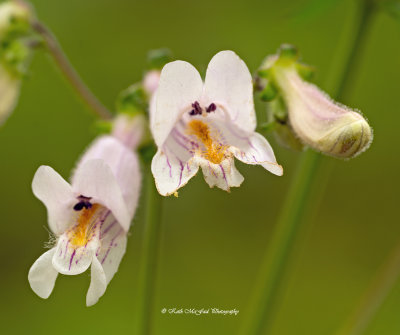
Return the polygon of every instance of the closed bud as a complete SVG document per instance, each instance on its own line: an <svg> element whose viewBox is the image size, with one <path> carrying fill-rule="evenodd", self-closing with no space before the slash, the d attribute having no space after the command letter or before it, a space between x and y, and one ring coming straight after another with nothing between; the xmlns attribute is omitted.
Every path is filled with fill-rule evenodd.
<svg viewBox="0 0 400 335"><path fill-rule="evenodd" d="M274 81L283 100L288 120L288 124L294 133L303 143L324 154L339 158L351 158L366 150L372 141L373 136L371 128L366 120L360 113L334 101L316 86L303 80L304 70L308 68L303 65L299 66L295 58L291 61L285 52L285 57L275 56L267 58L262 67L268 69L270 73L270 80Z"/></svg>

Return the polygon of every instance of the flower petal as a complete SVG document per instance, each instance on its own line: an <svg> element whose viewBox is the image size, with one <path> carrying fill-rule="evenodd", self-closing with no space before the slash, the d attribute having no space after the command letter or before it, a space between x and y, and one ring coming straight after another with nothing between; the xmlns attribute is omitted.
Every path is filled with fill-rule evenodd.
<svg viewBox="0 0 400 335"><path fill-rule="evenodd" d="M32 184L32 189L35 196L44 203L48 211L48 220L50 229L56 234L60 234L66 230L70 224L69 219L69 213L71 209L72 202L75 201L71 186L53 169L48 166L40 166L36 172Z"/></svg>
<svg viewBox="0 0 400 335"><path fill-rule="evenodd" d="M273 150L266 138L258 133L254 133L244 141L244 139L238 140L232 144L236 147L231 149L237 159L247 164L260 165L264 167L267 170L276 175L281 176L283 175L283 170L282 166L277 163Z"/></svg>
<svg viewBox="0 0 400 335"><path fill-rule="evenodd" d="M200 75L196 69L189 63L182 61L176 61L166 64L162 70L158 89L156 90L155 108L151 108L151 113L155 113L151 117L151 128L154 139L157 145L161 147L164 143L179 117L186 109L190 112L191 104L200 99L203 88L203 83Z"/></svg>
<svg viewBox="0 0 400 335"><path fill-rule="evenodd" d="M121 144L118 140L111 136L103 136L95 140L82 157L77 166L77 170L80 170L84 164L93 159L102 159L110 168L117 181L128 210L130 218L132 218L137 207L141 183L141 174L138 159L136 153ZM72 183L75 184L76 175L74 175L72 179Z"/></svg>
<svg viewBox="0 0 400 335"><path fill-rule="evenodd" d="M91 306L97 303L99 299L105 292L107 286L106 277L102 266L97 258L98 257L93 257L91 268L91 282L87 293L86 300L86 305Z"/></svg>
<svg viewBox="0 0 400 335"><path fill-rule="evenodd" d="M59 272L66 275L76 275L82 273L87 270L95 256L95 252L99 246L99 242L98 237L94 236L90 242L85 245L80 247L72 245L70 241L67 233L60 236L52 259L52 263L55 269Z"/></svg>
<svg viewBox="0 0 400 335"><path fill-rule="evenodd" d="M58 273L54 268L52 264L52 259L56 249L52 248L40 256L35 262L30 269L28 276L28 280L33 291L40 297L46 300L50 295L54 287L55 283Z"/></svg>
<svg viewBox="0 0 400 335"><path fill-rule="evenodd" d="M233 158L226 159L219 164L214 164L205 159L200 157L196 157L196 160L198 160L202 170L205 180L212 189L215 185L216 186L224 190L229 192L231 187L239 187L244 179L240 173L235 167Z"/></svg>
<svg viewBox="0 0 400 335"><path fill-rule="evenodd" d="M104 270L108 284L113 277L117 271L122 258L126 251L127 239L126 233L117 223L115 219L111 218L112 219L102 225L100 234L101 238L101 246L97 253L97 257L101 264Z"/></svg>
<svg viewBox="0 0 400 335"><path fill-rule="evenodd" d="M73 190L78 194L93 198L92 202L97 202L111 210L114 216L125 230L129 230L130 223L132 218L128 210L122 194L121 189L112 170L104 160L100 159L91 159L78 166L73 178Z"/></svg>
<svg viewBox="0 0 400 335"><path fill-rule="evenodd" d="M151 170L155 179L156 186L160 194L166 196L172 194L185 185L197 172L199 167L193 158L192 145L190 139L185 136L177 125L172 131L162 148L158 150L152 161Z"/></svg>
<svg viewBox="0 0 400 335"><path fill-rule="evenodd" d="M253 99L253 88L252 77L245 63L232 51L221 51L213 57L208 66L206 74L204 90L204 98L208 100L204 103L209 104L213 103L224 106L232 121L243 130L250 132L254 131L256 127L256 117Z"/></svg>

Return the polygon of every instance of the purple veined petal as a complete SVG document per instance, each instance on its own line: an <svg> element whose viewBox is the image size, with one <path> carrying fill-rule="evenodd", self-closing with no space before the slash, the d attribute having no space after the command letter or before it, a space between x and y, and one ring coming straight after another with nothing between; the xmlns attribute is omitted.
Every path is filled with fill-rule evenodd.
<svg viewBox="0 0 400 335"><path fill-rule="evenodd" d="M58 271L55 270L52 264L52 258L55 253L56 249L52 248L40 256L35 262L30 269L28 276L28 280L33 291L40 297L46 300L50 295L54 287L56 279L58 275Z"/></svg>
<svg viewBox="0 0 400 335"><path fill-rule="evenodd" d="M93 257L93 260L91 264L91 280L89 288L87 293L86 300L86 305L91 306L97 303L99 299L105 292L107 286L106 277L102 266L97 258L98 257Z"/></svg>
<svg viewBox="0 0 400 335"><path fill-rule="evenodd" d="M77 246L72 243L67 232L59 237L52 260L53 267L60 273L67 275L76 275L85 272L91 264L99 245L99 240L98 233L95 233L91 240L82 246Z"/></svg>
<svg viewBox="0 0 400 335"><path fill-rule="evenodd" d="M244 179L240 173L235 167L233 158L228 158L224 160L219 164L214 164L205 159L201 157L196 157L196 160L201 167L206 183L212 188L216 186L221 189L229 192L231 187L239 187Z"/></svg>
<svg viewBox="0 0 400 335"><path fill-rule="evenodd" d="M204 103L208 104L220 102L227 107L226 110L230 115L231 120L241 129L248 132L253 132L256 127L256 117L253 99L253 88L252 77L245 63L232 51L221 51L213 57L208 66L206 74L204 89Z"/></svg>
<svg viewBox="0 0 400 335"><path fill-rule="evenodd" d="M193 158L194 157L194 153L198 146L199 145L186 135L182 124L178 123L171 132L162 148L159 148L152 161L151 168L157 188L160 194L165 196L173 194L180 188L187 184L187 183L197 172L199 167Z"/></svg>
<svg viewBox="0 0 400 335"><path fill-rule="evenodd" d="M95 159L101 159L109 166L117 182L120 189L130 217L132 218L137 207L141 183L141 175L139 163L136 153L131 150L120 143L118 140L111 136L101 136L89 147L78 163L76 171L81 170L88 161ZM72 184L76 184L76 172L72 178Z"/></svg>
<svg viewBox="0 0 400 335"><path fill-rule="evenodd" d="M70 213L75 198L71 187L55 170L48 166L40 166L36 172L32 184L32 189L35 196L44 203L48 211L48 220L50 229L56 234L61 234L69 227L70 223L69 221Z"/></svg>
<svg viewBox="0 0 400 335"><path fill-rule="evenodd" d="M109 220L105 221L101 228L100 237L101 235L100 246L96 254L97 258L102 266L106 276L107 284L109 283L118 269L119 265L126 250L127 241L127 237L126 233L118 224L115 219L111 216Z"/></svg>
<svg viewBox="0 0 400 335"><path fill-rule="evenodd" d="M237 159L247 164L256 165L261 165L267 170L276 175L281 176L283 173L283 169L277 162L272 148L267 140L261 135L255 132L247 133L242 131L233 123L228 119L223 120L216 118L210 118L210 124L220 132L220 136L229 147L230 152L232 152Z"/></svg>
<svg viewBox="0 0 400 335"><path fill-rule="evenodd" d="M163 146L165 141L174 127L177 121L185 110L190 108L191 104L200 99L203 89L203 82L199 73L191 64L183 61L176 61L166 64L161 73L159 85L155 95L155 105L149 110L153 115L149 118L152 120L151 125L151 129L155 142L159 148Z"/></svg>
<svg viewBox="0 0 400 335"><path fill-rule="evenodd" d="M73 178L73 189L76 194L80 194L92 198L93 203L98 203L110 210L123 228L128 231L132 218L126 204L119 184L112 170L103 159L92 159L78 165Z"/></svg>

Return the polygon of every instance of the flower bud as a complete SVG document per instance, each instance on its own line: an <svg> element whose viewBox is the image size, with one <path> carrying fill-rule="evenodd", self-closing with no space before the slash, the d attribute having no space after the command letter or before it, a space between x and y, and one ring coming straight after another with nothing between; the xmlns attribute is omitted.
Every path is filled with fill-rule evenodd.
<svg viewBox="0 0 400 335"><path fill-rule="evenodd" d="M16 104L19 95L20 87L20 80L16 76L11 73L0 63L0 123L1 125L13 110Z"/></svg>
<svg viewBox="0 0 400 335"><path fill-rule="evenodd" d="M339 158L351 158L366 150L369 146L373 137L372 130L365 118L357 111L351 109L334 101L316 86L305 81L299 73L307 67L298 64L295 58L287 57L287 51L282 55L270 56L264 63L262 73L268 73L268 80L273 82L277 87L286 107L289 126L297 137L305 144L316 150L328 155Z"/></svg>
<svg viewBox="0 0 400 335"><path fill-rule="evenodd" d="M154 94L158 87L161 73L161 71L157 70L152 70L148 72L144 75L143 82L143 86L148 95L151 96Z"/></svg>
<svg viewBox="0 0 400 335"><path fill-rule="evenodd" d="M147 126L145 117L141 113L135 116L131 116L127 114L119 114L113 122L112 131L112 136L116 138L123 144L127 147L131 149L136 149L144 140L147 134L146 133Z"/></svg>
<svg viewBox="0 0 400 335"><path fill-rule="evenodd" d="M20 90L21 80L26 71L26 69L32 54L28 46L24 43L23 39L30 34L30 20L32 16L32 11L30 7L24 3L17 1L10 1L0 4L0 123L1 125L13 110L17 102Z"/></svg>

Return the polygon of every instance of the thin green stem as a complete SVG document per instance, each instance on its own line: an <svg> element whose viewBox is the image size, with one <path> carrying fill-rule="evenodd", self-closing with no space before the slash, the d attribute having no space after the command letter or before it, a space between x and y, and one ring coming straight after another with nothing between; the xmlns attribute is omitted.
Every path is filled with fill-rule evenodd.
<svg viewBox="0 0 400 335"><path fill-rule="evenodd" d="M141 264L141 275L139 287L141 288L139 299L138 320L138 330L137 334L142 335L148 335L152 333L152 329L154 312L154 301L160 245L161 235L162 203L162 198L157 191L154 183L154 179L150 171L146 176L146 190L147 194L146 209L146 221L144 231ZM149 172L151 167L148 167Z"/></svg>
<svg viewBox="0 0 400 335"><path fill-rule="evenodd" d="M368 288L360 300L359 303L350 317L341 329L335 334L338 335L359 335L364 333L374 316L381 306L400 277L400 242L388 257L386 261L378 272Z"/></svg>
<svg viewBox="0 0 400 335"><path fill-rule="evenodd" d="M32 27L43 39L46 48L56 64L59 68L64 76L71 85L75 91L93 112L97 116L103 119L109 119L113 116L108 110L98 99L83 81L78 74L69 61L55 37L45 25L39 21L32 22Z"/></svg>
<svg viewBox="0 0 400 335"><path fill-rule="evenodd" d="M321 155L309 150L304 153L284 204L268 249L261 266L252 306L252 313L242 329L242 335L250 335L269 334L278 305L278 301L280 296L296 235L304 218L311 191L316 183L316 175L321 162ZM344 70L338 85L337 98L342 100L350 87L355 76L357 63L362 52L373 12L372 2L368 0L364 1L359 1L358 21L352 45L345 63Z"/></svg>

